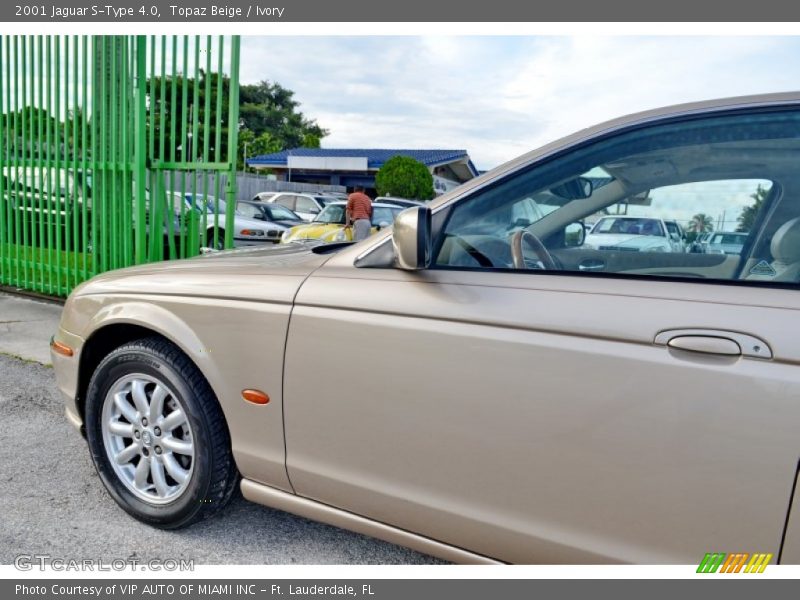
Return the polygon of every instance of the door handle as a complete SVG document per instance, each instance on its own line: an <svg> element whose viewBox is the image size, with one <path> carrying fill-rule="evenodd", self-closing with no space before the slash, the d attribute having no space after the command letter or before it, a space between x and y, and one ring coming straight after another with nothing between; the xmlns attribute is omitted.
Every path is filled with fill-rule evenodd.
<svg viewBox="0 0 800 600"><path fill-rule="evenodd" d="M667 344L668 347L686 351L725 356L742 356L741 347L734 341L727 338L708 336L699 336L689 335L687 336L679 336L671 338Z"/></svg>
<svg viewBox="0 0 800 600"><path fill-rule="evenodd" d="M589 259L582 261L578 266L578 270L582 271L603 270L606 266L604 261L597 259Z"/></svg>
<svg viewBox="0 0 800 600"><path fill-rule="evenodd" d="M766 359L774 358L771 349L765 341L752 335L729 331L708 329L674 329L660 332L653 341L657 345L686 351L725 356L741 356L749 358Z"/></svg>

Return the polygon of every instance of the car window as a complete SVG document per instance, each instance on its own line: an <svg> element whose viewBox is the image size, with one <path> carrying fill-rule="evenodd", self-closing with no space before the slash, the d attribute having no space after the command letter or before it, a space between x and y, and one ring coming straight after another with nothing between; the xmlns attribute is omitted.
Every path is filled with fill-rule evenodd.
<svg viewBox="0 0 800 600"><path fill-rule="evenodd" d="M800 282L800 249L794 240L800 239L800 183L790 158L800 151L800 114L797 110L707 117L650 126L619 133L514 172L501 181L462 200L449 209L434 241L435 268L510 269L526 272L543 270L582 275L595 274L683 278L689 280L735 280L745 282ZM715 232L735 234L716 236L701 244L702 235Z"/></svg>
<svg viewBox="0 0 800 600"><path fill-rule="evenodd" d="M319 208L315 202L311 199L307 197L303 196L296 196L296 205L295 210L299 212L311 213L315 213L319 212Z"/></svg>
<svg viewBox="0 0 800 600"><path fill-rule="evenodd" d="M715 244L743 244L747 236L745 234L733 233L717 233L712 236L710 243Z"/></svg>
<svg viewBox="0 0 800 600"><path fill-rule="evenodd" d="M314 218L314 222L332 224L345 224L345 205L341 204L331 204L326 207Z"/></svg>
<svg viewBox="0 0 800 600"><path fill-rule="evenodd" d="M283 206L294 211L295 207L295 196L291 195L280 195L272 202Z"/></svg>
<svg viewBox="0 0 800 600"><path fill-rule="evenodd" d="M394 209L386 207L374 207L372 218L372 225L377 226L383 223L393 223L394 219L399 212L402 212L398 209Z"/></svg>
<svg viewBox="0 0 800 600"><path fill-rule="evenodd" d="M274 204L270 205L265 205L265 209L269 216L270 220L297 220L300 218L295 213L283 206L278 204Z"/></svg>
<svg viewBox="0 0 800 600"><path fill-rule="evenodd" d="M262 214L259 208L249 203L239 202L237 205L237 211L244 216L250 218L256 218Z"/></svg>

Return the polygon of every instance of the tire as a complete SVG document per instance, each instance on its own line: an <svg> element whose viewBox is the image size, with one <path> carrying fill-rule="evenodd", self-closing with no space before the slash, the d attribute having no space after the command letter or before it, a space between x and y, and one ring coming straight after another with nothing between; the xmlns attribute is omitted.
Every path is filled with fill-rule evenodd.
<svg viewBox="0 0 800 600"><path fill-rule="evenodd" d="M239 476L234 464L227 425L217 399L200 371L180 349L162 338L147 338L125 344L107 355L96 369L90 381L86 401L86 433L91 456L98 474L113 499L134 518L158 528L169 529L181 528L213 515L228 503L237 487ZM112 461L112 456L119 456L119 461Z"/></svg>
<svg viewBox="0 0 800 600"><path fill-rule="evenodd" d="M215 246L214 241L214 228L207 229L207 247L213 248L217 250L224 250L225 248L224 244L225 232L223 228L218 228L218 242Z"/></svg>

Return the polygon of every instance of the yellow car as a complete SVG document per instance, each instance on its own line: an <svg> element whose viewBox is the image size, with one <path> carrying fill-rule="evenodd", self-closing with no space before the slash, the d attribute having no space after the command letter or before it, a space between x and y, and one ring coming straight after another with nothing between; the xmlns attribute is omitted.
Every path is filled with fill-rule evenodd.
<svg viewBox="0 0 800 600"><path fill-rule="evenodd" d="M345 229L345 218L346 202L337 202L327 205L311 222L295 226L282 234L281 243L286 243L313 239L328 242L337 242L352 241L353 236L352 228ZM398 206L392 206L384 204L373 203L372 227L371 232L373 234L393 224L396 215L404 209Z"/></svg>

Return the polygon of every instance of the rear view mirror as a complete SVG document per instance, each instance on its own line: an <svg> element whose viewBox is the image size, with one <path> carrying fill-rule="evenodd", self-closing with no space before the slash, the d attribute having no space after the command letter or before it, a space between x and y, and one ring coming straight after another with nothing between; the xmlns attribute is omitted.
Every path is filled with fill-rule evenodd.
<svg viewBox="0 0 800 600"><path fill-rule="evenodd" d="M569 200L585 199L591 196L593 189L593 185L590 179L583 177L576 177L550 189L550 192L561 198Z"/></svg>
<svg viewBox="0 0 800 600"><path fill-rule="evenodd" d="M405 270L418 270L426 268L430 265L432 254L431 210L427 207L412 207L401 212L395 219L392 241L398 267Z"/></svg>

